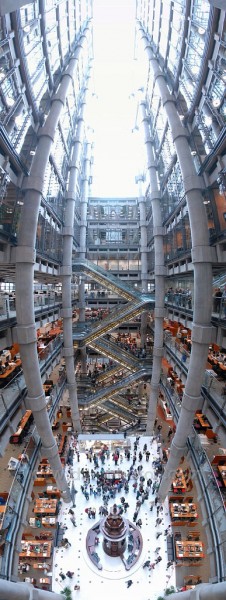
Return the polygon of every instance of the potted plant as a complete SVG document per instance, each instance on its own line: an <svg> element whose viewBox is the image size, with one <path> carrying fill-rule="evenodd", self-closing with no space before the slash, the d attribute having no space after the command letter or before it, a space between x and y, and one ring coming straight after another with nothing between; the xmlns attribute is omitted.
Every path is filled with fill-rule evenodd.
<svg viewBox="0 0 226 600"><path fill-rule="evenodd" d="M65 600L72 600L72 592L70 587L66 586L61 593L63 596L64 594Z"/></svg>

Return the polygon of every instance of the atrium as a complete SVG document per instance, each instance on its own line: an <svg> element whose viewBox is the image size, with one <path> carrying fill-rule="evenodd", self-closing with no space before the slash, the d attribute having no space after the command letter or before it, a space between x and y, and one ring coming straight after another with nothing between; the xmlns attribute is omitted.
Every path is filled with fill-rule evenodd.
<svg viewBox="0 0 226 600"><path fill-rule="evenodd" d="M226 0L0 0L0 452L1 478L0 501L0 600L54 600L129 595L132 600L159 600L170 593L176 600L220 600L226 597L226 185Z"/></svg>

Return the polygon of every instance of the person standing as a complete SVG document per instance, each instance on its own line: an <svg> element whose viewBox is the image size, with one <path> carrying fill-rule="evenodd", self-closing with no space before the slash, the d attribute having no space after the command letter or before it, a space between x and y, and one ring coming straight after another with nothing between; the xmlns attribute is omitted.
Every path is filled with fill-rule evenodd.
<svg viewBox="0 0 226 600"><path fill-rule="evenodd" d="M125 583L127 583L127 588L131 587L131 586L133 583L133 581L131 580L129 580Z"/></svg>

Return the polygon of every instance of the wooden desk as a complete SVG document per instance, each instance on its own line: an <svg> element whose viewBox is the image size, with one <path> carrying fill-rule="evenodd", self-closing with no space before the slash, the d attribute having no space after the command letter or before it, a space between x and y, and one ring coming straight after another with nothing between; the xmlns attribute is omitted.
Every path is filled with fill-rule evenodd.
<svg viewBox="0 0 226 600"><path fill-rule="evenodd" d="M43 517L41 520L43 528L44 527L55 527L57 522L57 518L55 517Z"/></svg>
<svg viewBox="0 0 226 600"><path fill-rule="evenodd" d="M42 477L40 478L48 477L53 475L51 467L49 464L44 464L40 463L37 473L36 472L37 477Z"/></svg>
<svg viewBox="0 0 226 600"><path fill-rule="evenodd" d="M207 429L212 428L212 427L207 418L202 414L196 413L195 418L199 423L203 429Z"/></svg>
<svg viewBox="0 0 226 600"><path fill-rule="evenodd" d="M180 520L191 521L195 520L198 516L196 505L193 503L179 503L181 504L174 503L170 503L169 508L170 506L170 513L173 520Z"/></svg>
<svg viewBox="0 0 226 600"><path fill-rule="evenodd" d="M50 497L52 496L56 496L56 498L60 498L61 497L61 493L60 490L59 490L55 487L51 486L47 486L46 492Z"/></svg>
<svg viewBox="0 0 226 600"><path fill-rule="evenodd" d="M32 539L26 541L22 540L21 543L22 550L19 555L20 558L36 558L37 560L37 557L42 558L50 558L51 556L52 546L52 542L48 541L37 541Z"/></svg>
<svg viewBox="0 0 226 600"><path fill-rule="evenodd" d="M184 475L182 469L178 469L175 476L175 479L172 484L173 490L174 491L186 492L186 483Z"/></svg>
<svg viewBox="0 0 226 600"><path fill-rule="evenodd" d="M195 559L204 557L203 547L203 543L199 541L191 541L181 540L175 542L176 558L179 559L189 559L193 558Z"/></svg>
<svg viewBox="0 0 226 600"><path fill-rule="evenodd" d="M23 416L20 422L17 430L10 438L10 443L14 443L15 444L20 442L25 432L26 431L24 431L27 425L29 425L29 421L31 422L33 419L32 411L31 410L27 410Z"/></svg>
<svg viewBox="0 0 226 600"><path fill-rule="evenodd" d="M51 582L51 579L48 577L43 577L45 578L40 578L39 580L40 584L48 584L48 586Z"/></svg>
<svg viewBox="0 0 226 600"><path fill-rule="evenodd" d="M226 487L226 465L218 465L218 467L217 467L221 477L224 487Z"/></svg>
<svg viewBox="0 0 226 600"><path fill-rule="evenodd" d="M2 525L4 518L4 516L6 508L6 504L4 505L0 505L0 530L2 529Z"/></svg>
<svg viewBox="0 0 226 600"><path fill-rule="evenodd" d="M46 569L50 570L51 566L47 563L44 562L40 563L33 563L32 566L33 569L39 569L43 570Z"/></svg>
<svg viewBox="0 0 226 600"><path fill-rule="evenodd" d="M0 380L5 380L12 375L15 370L19 368L17 367L21 367L21 363L22 364L20 359L15 360L17 361L11 362L11 364L6 368L5 368L4 372L0 374Z"/></svg>
<svg viewBox="0 0 226 600"><path fill-rule="evenodd" d="M34 513L34 514L47 515L54 515L56 514L57 504L57 499L47 499L43 498L41 499L37 499L35 504Z"/></svg>

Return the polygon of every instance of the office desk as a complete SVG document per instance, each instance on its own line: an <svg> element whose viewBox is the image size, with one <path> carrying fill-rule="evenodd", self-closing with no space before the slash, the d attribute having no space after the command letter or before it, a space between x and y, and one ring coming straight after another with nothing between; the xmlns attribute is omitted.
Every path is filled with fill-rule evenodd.
<svg viewBox="0 0 226 600"><path fill-rule="evenodd" d="M217 467L221 477L224 487L226 487L226 465L218 465Z"/></svg>
<svg viewBox="0 0 226 600"><path fill-rule="evenodd" d="M0 381L2 380L3 382L14 373L14 371L18 369L18 367L21 367L21 363L22 364L20 359L15 360L17 361L10 362L9 366L6 368L5 368L4 372L0 374Z"/></svg>
<svg viewBox="0 0 226 600"><path fill-rule="evenodd" d="M19 424L17 431L10 437L10 443L14 443L15 444L19 443L22 439L24 434L25 434L25 427L29 425L29 421L32 422L33 418L32 412L31 410L27 410L20 421Z"/></svg>
<svg viewBox="0 0 226 600"><path fill-rule="evenodd" d="M2 528L2 524L4 519L4 515L6 510L6 506L8 505L4 504L6 505L0 505L0 531Z"/></svg>
<svg viewBox="0 0 226 600"><path fill-rule="evenodd" d="M172 484L173 490L173 491L186 492L186 487L187 489L186 482L182 469L178 469L175 476L175 479Z"/></svg>
<svg viewBox="0 0 226 600"><path fill-rule="evenodd" d="M193 541L181 540L175 542L175 546L176 556L177 559L189 559L193 558L195 559L204 557L203 544L202 542L198 541Z"/></svg>
<svg viewBox="0 0 226 600"><path fill-rule="evenodd" d="M32 539L27 541L22 540L21 543L22 550L19 555L20 558L30 558L28 559L35 558L50 558L51 556L52 546L52 542L48 541L37 541Z"/></svg>
<svg viewBox="0 0 226 600"><path fill-rule="evenodd" d="M38 468L38 470L36 474L38 478L40 477L42 478L52 476L53 474L51 467L49 464L43 465L45 464L40 464Z"/></svg>
<svg viewBox="0 0 226 600"><path fill-rule="evenodd" d="M207 429L212 428L211 424L205 416L206 415L196 413L195 418L199 423L200 424L202 429Z"/></svg>
<svg viewBox="0 0 226 600"><path fill-rule="evenodd" d="M52 486L47 486L46 491L47 495L51 497L51 496L55 496L56 498L60 498L61 496L61 492L56 487Z"/></svg>
<svg viewBox="0 0 226 600"><path fill-rule="evenodd" d="M170 513L173 520L179 520L192 521L198 517L197 508L196 510L196 505L192 503L179 503L181 504L174 503L170 503L169 508L170 506Z"/></svg>
<svg viewBox="0 0 226 600"><path fill-rule="evenodd" d="M57 522L57 517L50 517L46 516L48 517L43 517L41 520L43 528L44 527L55 527Z"/></svg>
<svg viewBox="0 0 226 600"><path fill-rule="evenodd" d="M55 499L47 499L43 498L41 499L37 499L35 505L34 510L34 514L47 515L54 515L56 514L57 504L57 500Z"/></svg>

